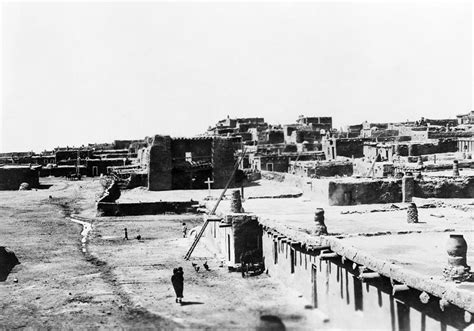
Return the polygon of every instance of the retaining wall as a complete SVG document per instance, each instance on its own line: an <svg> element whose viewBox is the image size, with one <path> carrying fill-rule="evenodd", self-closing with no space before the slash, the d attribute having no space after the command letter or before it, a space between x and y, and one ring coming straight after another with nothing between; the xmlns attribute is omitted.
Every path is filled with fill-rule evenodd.
<svg viewBox="0 0 474 331"><path fill-rule="evenodd" d="M117 203L99 202L97 205L97 212L98 216L121 216L144 215L153 215L171 213L180 214L193 211L194 210L193 206L199 203L192 200L190 201L184 201L172 202L166 201L154 202L132 203Z"/></svg>

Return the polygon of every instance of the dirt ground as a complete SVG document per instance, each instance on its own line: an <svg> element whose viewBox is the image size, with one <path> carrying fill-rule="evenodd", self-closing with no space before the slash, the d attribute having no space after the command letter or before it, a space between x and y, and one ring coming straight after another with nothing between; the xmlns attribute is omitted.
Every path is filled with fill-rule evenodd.
<svg viewBox="0 0 474 331"><path fill-rule="evenodd" d="M91 218L94 214L94 200L100 189L99 181L90 179L79 182L71 182L55 179L42 179L45 189L29 191L0 191L0 244L15 253L21 264L16 266L5 281L0 283L0 328L12 329L25 327L61 329L68 328L142 329L209 328L213 329L270 327L279 325L272 322L261 322L261 315L277 316L287 328L312 329L322 323L317 311L303 308L308 303L296 294L265 274L257 277L243 278L237 273L229 273L201 243L190 261L184 261L182 257L191 243L190 239L181 237L181 224L184 220L190 228L201 221L195 216L165 216L117 218L104 218L92 221L93 227L84 254L81 242L81 225L70 221L69 216L77 213ZM183 266L185 279L184 305L176 305L170 281L173 267ZM123 227L127 227L130 240L123 240ZM211 271L203 270L202 263L207 260ZM194 270L192 262L201 266L199 273ZM141 240L134 239L140 233Z"/></svg>

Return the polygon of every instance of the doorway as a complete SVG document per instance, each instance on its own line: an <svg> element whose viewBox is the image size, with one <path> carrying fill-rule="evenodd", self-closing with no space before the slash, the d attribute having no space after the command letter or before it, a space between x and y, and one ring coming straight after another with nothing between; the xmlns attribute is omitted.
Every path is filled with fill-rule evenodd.
<svg viewBox="0 0 474 331"><path fill-rule="evenodd" d="M311 276L312 288L312 299L314 308L318 308L317 289L317 268L315 264L312 264Z"/></svg>

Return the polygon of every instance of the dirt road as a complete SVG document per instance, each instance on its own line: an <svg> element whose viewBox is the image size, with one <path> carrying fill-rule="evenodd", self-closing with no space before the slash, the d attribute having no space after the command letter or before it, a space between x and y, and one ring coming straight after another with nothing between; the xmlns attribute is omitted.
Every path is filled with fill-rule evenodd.
<svg viewBox="0 0 474 331"><path fill-rule="evenodd" d="M183 220L191 227L200 223L200 219L193 216L165 216L94 219L94 197L100 190L99 181L66 182L53 178L50 189L33 191L0 191L0 244L15 252L21 264L16 266L5 282L0 282L0 327L11 329L24 327L61 329L68 328L92 328L123 329L148 328L158 329L193 328L253 328L273 324L261 322L261 316L277 316L288 328L309 329L321 323L314 311L304 309L305 301L273 279L265 275L259 277L242 279L240 275L219 267L220 262L200 244L192 260L186 263L182 258L190 244L190 239L181 237L181 224ZM184 268L185 276L184 306L176 304L170 281L172 269L179 265ZM93 225L86 252L82 252L81 225L70 221L68 215L77 213L90 218ZM130 240L123 240L123 227L128 227ZM211 271L204 271L201 264L207 259ZM199 264L202 268L197 273L190 262ZM142 240L134 239L140 233Z"/></svg>

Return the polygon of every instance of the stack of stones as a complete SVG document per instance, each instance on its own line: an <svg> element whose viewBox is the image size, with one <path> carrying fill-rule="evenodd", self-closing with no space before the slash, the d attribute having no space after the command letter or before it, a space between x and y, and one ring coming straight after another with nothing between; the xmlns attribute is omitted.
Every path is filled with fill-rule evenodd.
<svg viewBox="0 0 474 331"><path fill-rule="evenodd" d="M418 213L417 208L415 203L411 203L408 205L407 214L407 222L410 223L418 223Z"/></svg>
<svg viewBox="0 0 474 331"><path fill-rule="evenodd" d="M231 207L231 212L234 213L242 213L242 204L240 192L239 190L235 190L232 192Z"/></svg>
<svg viewBox="0 0 474 331"><path fill-rule="evenodd" d="M324 214L324 209L320 208L317 208L314 219L316 226L314 231L314 235L320 236L321 235L326 235L328 234L326 224L325 226L324 219L325 219Z"/></svg>

